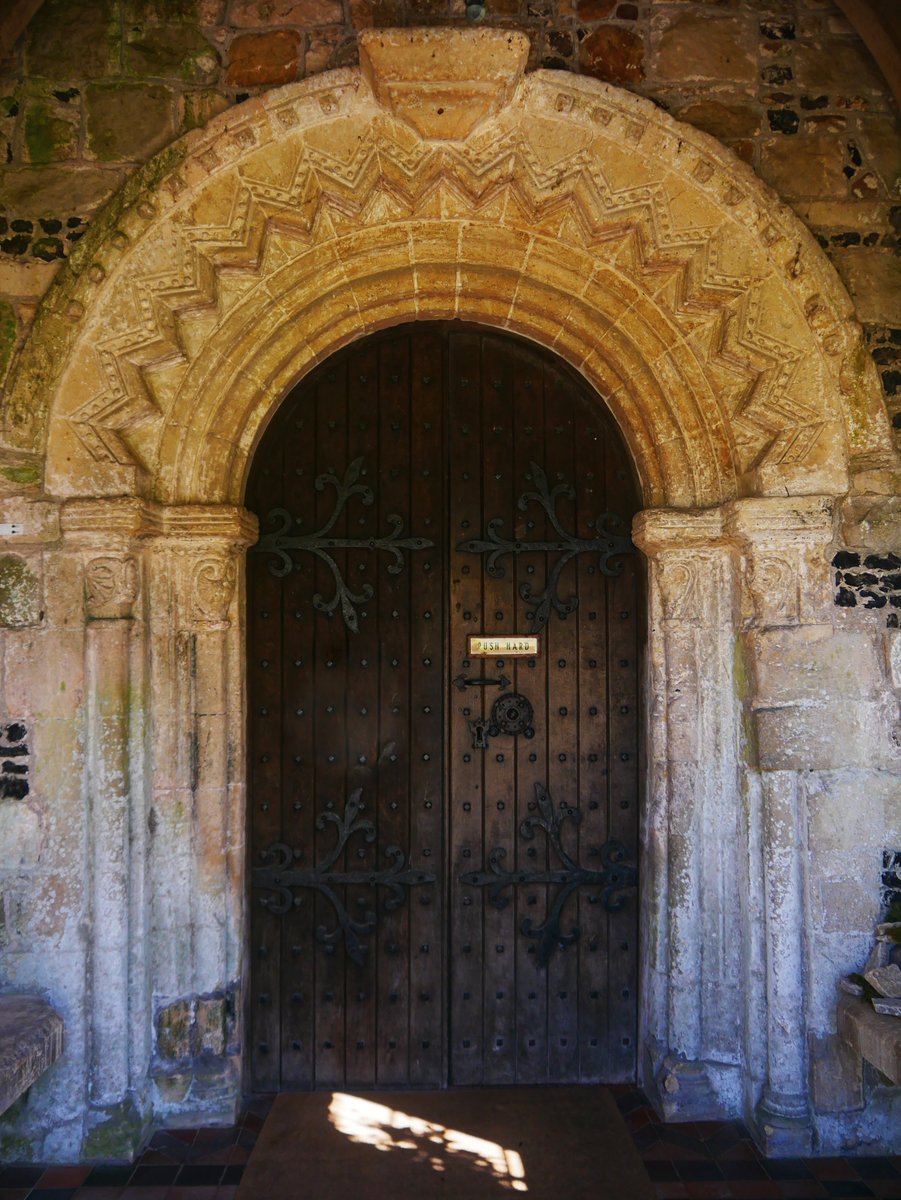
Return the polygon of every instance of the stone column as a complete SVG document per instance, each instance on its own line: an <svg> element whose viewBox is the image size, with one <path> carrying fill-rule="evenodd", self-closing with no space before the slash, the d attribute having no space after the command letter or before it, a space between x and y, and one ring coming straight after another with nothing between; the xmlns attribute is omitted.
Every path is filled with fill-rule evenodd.
<svg viewBox="0 0 901 1200"><path fill-rule="evenodd" d="M234 1061L236 990L242 966L244 807L244 771L241 607L237 588L241 554L256 538L255 520L243 510L228 506L190 506L159 510L150 540L151 685L159 720L153 736L153 883L155 1042L154 1077L161 1109L212 1112L218 1105L225 1114L237 1102L239 1082Z"/></svg>
<svg viewBox="0 0 901 1200"><path fill-rule="evenodd" d="M779 1156L808 1154L812 1146L812 1125L808 1094L805 957L804 947L806 822L799 796L799 773L828 765L827 742L841 734L836 726L838 696L833 691L822 695L826 705L803 693L805 677L802 665L816 655L818 643L831 636L831 588L827 548L834 538L833 505L827 497L746 499L727 506L726 527L741 551L745 657L754 669L750 699L760 780L758 825L763 884L764 944L762 951L766 980L766 1080L755 1112L758 1138L766 1153Z"/></svg>
<svg viewBox="0 0 901 1200"><path fill-rule="evenodd" d="M735 948L737 919L733 887L737 802L736 713L732 675L733 588L729 550L722 543L721 513L665 510L640 513L632 536L649 559L649 803L646 815L644 882L645 944L651 957L645 991L651 1040L648 1074L653 1076L658 1107L669 1118L700 1119L734 1110L737 1104L739 1059L734 1016L738 974Z"/></svg>
<svg viewBox="0 0 901 1200"><path fill-rule="evenodd" d="M65 549L80 558L83 572L85 633L84 649L85 729L84 801L87 824L87 854L88 904L91 945L87 999L88 1100L90 1105L85 1146L99 1151L109 1143L117 1153L137 1150L142 1131L141 1117L134 1105L131 1088L147 1066L134 1033L147 1030L140 981L133 977L133 963L143 960L143 929L132 922L132 910L142 908L140 761L134 758L134 722L140 722L141 679L134 674L135 646L143 627L139 619L140 565L132 547L141 522L141 503L129 499L69 502L62 510Z"/></svg>

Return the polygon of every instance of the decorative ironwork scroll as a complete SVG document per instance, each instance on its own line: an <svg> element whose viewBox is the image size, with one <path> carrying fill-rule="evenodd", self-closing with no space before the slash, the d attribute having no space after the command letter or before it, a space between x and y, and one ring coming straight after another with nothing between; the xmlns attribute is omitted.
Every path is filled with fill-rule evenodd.
<svg viewBox="0 0 901 1200"><path fill-rule="evenodd" d="M528 916L520 923L520 930L527 938L538 940L537 963L546 968L556 948L563 949L579 940L581 929L576 925L566 934L561 927L563 909L573 893L583 886L600 889L588 899L590 903L601 903L607 912L619 911L625 902L622 890L637 885L637 868L623 861L628 851L622 843L611 839L594 851L604 863L600 870L589 869L574 861L562 845L561 833L564 823L569 819L577 826L581 820L580 809L561 803L556 812L550 794L542 784L535 783L535 794L538 813L521 822L520 835L527 840L534 838L536 828L542 829L561 864L560 868L541 871L508 870L503 867L506 851L498 846L489 853L487 870L468 872L461 876L462 883L477 887L489 887L488 898L496 909L506 908L510 898L502 894L505 888L521 885L561 884L545 920L536 925Z"/></svg>
<svg viewBox="0 0 901 1200"><path fill-rule="evenodd" d="M358 481L362 470L363 458L359 457L349 464L342 480L332 471L316 477L315 489L322 492L328 484L336 490L335 506L329 518L321 528L310 534L289 536L294 520L288 510L279 506L271 510L263 520L268 523L280 522L280 527L263 535L253 549L277 555L278 561L269 564L270 573L279 577L287 576L296 565L290 552L307 551L315 555L329 567L335 582L335 596L327 601L320 592L313 596L313 606L321 612L330 613L339 607L346 625L354 632L358 632L358 618L355 606L368 602L374 595L374 588L367 582L359 592L352 591L345 581L331 551L357 549L382 551L393 555L394 560L387 568L390 574L401 574L405 565L403 552L424 549L435 545L432 541L419 537L403 538L404 522L401 516L392 513L386 517L393 530L382 537L338 538L330 535L351 497L359 495L364 506L372 506L375 497L372 489Z"/></svg>
<svg viewBox="0 0 901 1200"><path fill-rule="evenodd" d="M323 831L329 823L336 825L337 834L335 844L322 862L308 868L291 865L302 858L302 853L283 842L275 842L260 854L268 865L254 868L252 872L253 888L274 892L274 896L261 898L261 903L274 914L281 915L302 904L302 897L293 894L292 889L311 888L328 900L335 910L335 925L319 925L315 932L316 939L325 946L335 946L343 940L348 957L359 965L365 961L369 949L359 939L374 930L379 922L376 912L368 908L359 920L351 916L335 889L346 884L386 889L388 894L382 905L386 911L392 911L404 904L409 886L436 882L434 874L412 868L404 851L397 845L388 845L384 852L391 865L378 870L343 871L332 869L354 835L361 833L366 843L374 843L376 835L374 823L360 816L365 807L361 798L363 789L357 789L348 798L343 815L327 809L316 818L316 827Z"/></svg>
<svg viewBox="0 0 901 1200"><path fill-rule="evenodd" d="M494 578L503 578L506 569L498 562L503 555L542 552L559 554L542 592L534 595L531 583L523 583L519 590L522 600L535 603L536 607L529 615L533 632L540 630L547 624L552 607L563 620L578 607L578 597L572 595L565 601L558 595L558 585L562 571L573 558L584 553L598 553L600 571L609 576L622 574L623 565L610 562L611 558L636 551L630 538L616 532L623 524L621 517L609 512L599 515L589 527L598 535L592 538L581 538L564 529L557 514L557 501L560 496L575 498L575 489L564 481L550 488L546 474L535 462L530 462L530 477L538 490L525 492L518 498L518 508L524 513L533 501L540 505L561 540L538 540L508 539L501 536L500 531L504 523L500 517L489 520L485 539L473 539L459 543L458 549L465 552L488 555L486 571Z"/></svg>

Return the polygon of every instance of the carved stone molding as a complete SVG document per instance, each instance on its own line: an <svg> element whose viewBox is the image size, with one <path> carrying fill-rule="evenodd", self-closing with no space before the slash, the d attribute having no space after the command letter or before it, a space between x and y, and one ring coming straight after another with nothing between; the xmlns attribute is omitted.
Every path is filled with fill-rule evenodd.
<svg viewBox="0 0 901 1200"><path fill-rule="evenodd" d="M236 583L237 569L233 558L209 555L202 558L194 564L191 573L190 589L191 593L190 608L192 619L197 622L224 622L227 618Z"/></svg>
<svg viewBox="0 0 901 1200"><path fill-rule="evenodd" d="M670 552L660 556L657 566L660 594L664 617L669 620L700 621L702 613L702 599L699 588L699 572L703 567L703 561L694 555Z"/></svg>
<svg viewBox="0 0 901 1200"><path fill-rule="evenodd" d="M139 569L137 559L130 555L105 555L89 559L85 565L85 593L86 613L90 620L124 619L133 616L139 588Z"/></svg>
<svg viewBox="0 0 901 1200"><path fill-rule="evenodd" d="M245 461L269 410L305 370L352 337L401 320L454 317L498 323L556 349L605 395L632 448L649 504L711 505L756 488L770 493L846 490L848 453L894 460L885 405L872 363L855 373L854 420L842 381L845 360L857 353L860 335L835 272L801 223L711 140L638 97L585 78L544 70L519 78L524 43L508 30L406 30L366 34L362 71L343 69L270 92L223 116L137 175L114 231L93 226L82 246L103 271L63 269L53 304L19 359L9 389L7 437L22 454L48 449L47 480L60 495L103 489L114 495L139 480L146 493L175 502L239 499ZM75 304L83 316L74 324L66 315Z"/></svg>
<svg viewBox="0 0 901 1200"><path fill-rule="evenodd" d="M509 101L525 69L530 41L523 33L498 29L434 29L369 29L360 34L360 65L377 101L426 139L463 141L483 119L496 114Z"/></svg>

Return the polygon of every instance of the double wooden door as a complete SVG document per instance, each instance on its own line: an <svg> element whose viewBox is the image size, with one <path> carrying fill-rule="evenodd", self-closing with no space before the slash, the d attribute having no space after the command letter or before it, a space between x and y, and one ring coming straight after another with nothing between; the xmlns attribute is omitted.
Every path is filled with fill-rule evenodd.
<svg viewBox="0 0 901 1200"><path fill-rule="evenodd" d="M251 982L249 1037L252 1083L256 1090L610 1081L634 1078L637 980L638 687L642 621L641 568L627 534L638 502L622 441L595 394L571 370L528 342L454 322L401 326L349 346L308 376L279 408L255 455L246 504L260 517L261 540L248 557L248 658L250 778ZM469 639L485 637L485 655Z"/></svg>

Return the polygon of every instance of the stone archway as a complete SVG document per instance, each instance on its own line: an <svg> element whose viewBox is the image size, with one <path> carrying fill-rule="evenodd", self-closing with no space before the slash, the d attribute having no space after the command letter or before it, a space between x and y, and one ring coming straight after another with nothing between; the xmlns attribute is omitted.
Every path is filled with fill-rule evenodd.
<svg viewBox="0 0 901 1200"><path fill-rule="evenodd" d="M21 498L50 615L32 642L80 684L63 703L32 664L19 687L33 717L45 788L56 789L87 836L88 905L98 933L78 960L85 978L116 980L114 993L73 982L60 1002L80 1030L68 1076L89 1089L89 1131L161 1114L222 1111L239 1095L240 993L244 956L242 601L238 560L256 532L240 505L250 453L271 412L302 375L343 343L393 322L458 317L519 332L566 358L607 400L635 459L646 506L634 534L648 557L651 599L642 1033L646 1081L669 1116L725 1115L762 1100L764 1143L800 1147L811 1139L805 1050L793 1033L804 1007L796 773L821 752L814 711L789 688L777 700L794 721L789 738L776 733L764 663L786 649L767 634L816 624L831 601L825 548L833 539L833 499L847 491L850 473L894 462L884 405L846 294L809 234L751 173L714 142L626 92L551 71L523 77L526 43L519 33L399 30L364 34L362 71L342 70L258 97L177 143L142 170L96 222L50 294L17 370L4 415L8 455L44 482ZM766 896L766 920L750 921L728 891L737 876ZM766 997L741 985L751 963L764 965ZM747 1037L756 1006L768 1014L762 1036ZM744 678L743 654L758 663L754 683Z"/></svg>

